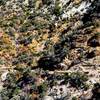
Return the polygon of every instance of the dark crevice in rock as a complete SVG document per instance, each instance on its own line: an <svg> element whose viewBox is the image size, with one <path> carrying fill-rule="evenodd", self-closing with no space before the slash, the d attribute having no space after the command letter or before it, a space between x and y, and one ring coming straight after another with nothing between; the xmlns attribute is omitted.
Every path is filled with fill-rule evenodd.
<svg viewBox="0 0 100 100"><path fill-rule="evenodd" d="M87 42L87 45L93 47L95 47L100 46L99 40L97 36L95 36L91 37Z"/></svg>
<svg viewBox="0 0 100 100"><path fill-rule="evenodd" d="M86 54L86 58L89 59L90 59L96 56L94 52L95 51L90 51L92 52L87 52Z"/></svg>

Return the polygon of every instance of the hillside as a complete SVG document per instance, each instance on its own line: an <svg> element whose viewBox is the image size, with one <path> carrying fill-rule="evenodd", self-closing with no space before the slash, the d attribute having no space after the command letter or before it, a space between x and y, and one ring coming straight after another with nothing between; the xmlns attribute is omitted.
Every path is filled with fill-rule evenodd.
<svg viewBox="0 0 100 100"><path fill-rule="evenodd" d="M100 0L0 0L0 77L1 75L0 82L0 100L100 100L100 10L99 12L100 6Z"/></svg>

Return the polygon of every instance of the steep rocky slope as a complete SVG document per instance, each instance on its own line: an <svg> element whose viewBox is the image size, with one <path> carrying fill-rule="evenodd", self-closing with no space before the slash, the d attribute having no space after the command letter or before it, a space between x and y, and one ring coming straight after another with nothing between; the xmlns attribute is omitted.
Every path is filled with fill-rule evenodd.
<svg viewBox="0 0 100 100"><path fill-rule="evenodd" d="M83 96L85 100L99 100L100 88L100 40L100 1L98 0L4 0L0 0L0 68L1 80L0 93L1 97L0 100L78 100L82 100Z"/></svg>

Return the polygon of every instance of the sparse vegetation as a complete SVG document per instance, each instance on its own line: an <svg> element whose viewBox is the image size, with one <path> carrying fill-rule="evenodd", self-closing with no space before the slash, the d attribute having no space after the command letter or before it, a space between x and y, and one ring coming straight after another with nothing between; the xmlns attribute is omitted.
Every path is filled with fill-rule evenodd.
<svg viewBox="0 0 100 100"><path fill-rule="evenodd" d="M50 98L53 100L77 100L83 97L88 98L84 100L91 100L93 99L100 100L100 78L99 80L100 72L100 67L99 69L100 63L100 17L99 19L100 11L99 12L100 4L100 0L88 0L90 1L82 0L24 0L0 0L0 78L0 100L42 100ZM87 94L92 92L92 95L89 94L90 97L87 96Z"/></svg>

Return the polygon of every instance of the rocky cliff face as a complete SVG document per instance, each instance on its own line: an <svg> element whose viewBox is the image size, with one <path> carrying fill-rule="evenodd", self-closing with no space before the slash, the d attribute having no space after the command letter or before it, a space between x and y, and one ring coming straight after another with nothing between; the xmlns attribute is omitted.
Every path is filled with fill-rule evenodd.
<svg viewBox="0 0 100 100"><path fill-rule="evenodd" d="M12 100L15 98L19 98L19 100L23 100L20 98L24 98L26 100L36 100L33 98L38 98L38 100L49 97L50 95L51 100L58 100L57 96L61 100L66 100L66 98L70 100L73 98L76 100L84 95L88 95L87 92L90 91L89 93L90 98L96 98L96 100L100 100L100 97L96 97L96 92L91 95L94 84L99 84L100 80L99 78L100 74L100 11L99 13L100 5L100 0L0 0L0 65L1 83L3 84L1 87L1 97L5 100ZM66 95L63 90L59 88L65 85L65 88L63 89L69 91ZM57 94L55 94L56 89L57 88L53 89L54 87L58 87L60 92ZM86 75L87 79L82 77ZM6 89L10 90L7 93ZM82 92L87 91L86 94ZM62 97L63 93L64 93L64 97ZM100 94L98 91L97 94ZM84 99L87 100L89 99Z"/></svg>

